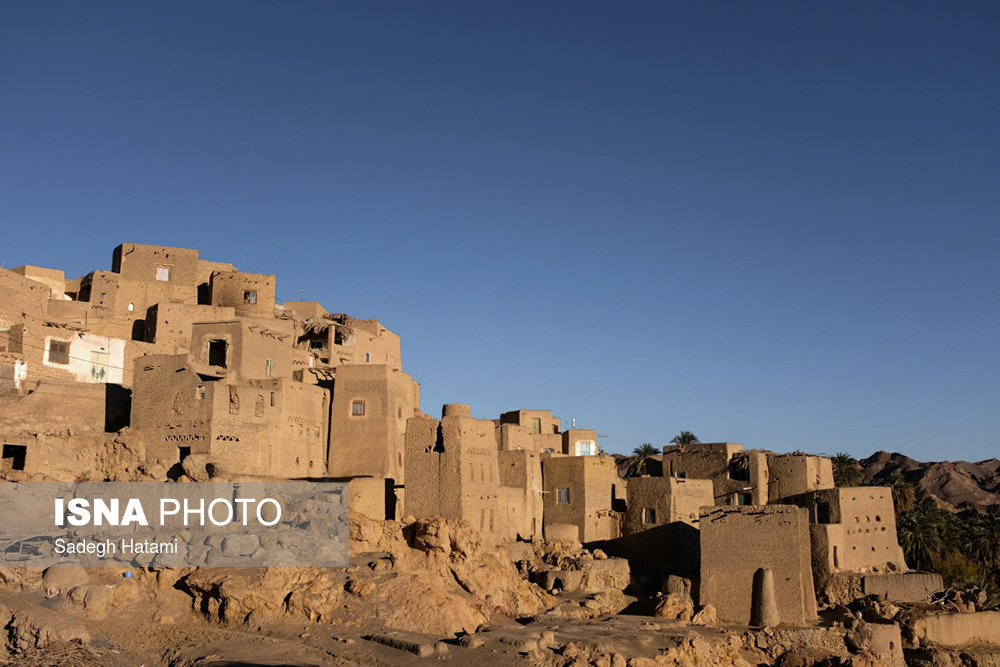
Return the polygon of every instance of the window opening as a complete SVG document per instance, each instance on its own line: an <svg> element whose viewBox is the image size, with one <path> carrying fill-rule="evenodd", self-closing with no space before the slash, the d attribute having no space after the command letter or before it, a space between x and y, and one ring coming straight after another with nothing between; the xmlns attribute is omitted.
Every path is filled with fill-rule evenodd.
<svg viewBox="0 0 1000 667"><path fill-rule="evenodd" d="M228 345L225 340L211 340L209 343L208 358L208 364L212 366L218 366L223 368L227 368L227 349Z"/></svg>
<svg viewBox="0 0 1000 667"><path fill-rule="evenodd" d="M69 353L70 343L62 341L51 340L49 344L49 363L65 364L69 364Z"/></svg>
<svg viewBox="0 0 1000 667"><path fill-rule="evenodd" d="M0 459L0 469L13 470L24 470L25 466L26 454L27 449L26 445L4 444L2 450L2 459Z"/></svg>

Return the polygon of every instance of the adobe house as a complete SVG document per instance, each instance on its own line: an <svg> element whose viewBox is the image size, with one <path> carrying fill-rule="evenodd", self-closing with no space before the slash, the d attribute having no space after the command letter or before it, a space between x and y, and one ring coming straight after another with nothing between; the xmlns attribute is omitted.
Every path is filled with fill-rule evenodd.
<svg viewBox="0 0 1000 667"><path fill-rule="evenodd" d="M832 461L828 457L800 454L771 454L767 462L769 472L768 485L768 502L782 502L786 498L818 489L832 489L834 485L832 470Z"/></svg>
<svg viewBox="0 0 1000 667"><path fill-rule="evenodd" d="M127 243L123 243L113 250L112 271L127 280L138 282L158 282L197 288L199 255L197 250L184 248Z"/></svg>
<svg viewBox="0 0 1000 667"><path fill-rule="evenodd" d="M106 420L107 393L104 386L93 384L72 384L61 382L41 381L23 393L0 392L0 477L13 480L24 479L36 474L44 474L51 478L68 481L84 478L93 473L94 461L103 451Z"/></svg>
<svg viewBox="0 0 1000 667"><path fill-rule="evenodd" d="M643 476L626 479L628 504L625 516L624 531L625 535L634 535L668 523L681 522L697 527L699 523L701 507L714 505L713 486L711 480L668 477L655 477Z"/></svg>
<svg viewBox="0 0 1000 667"><path fill-rule="evenodd" d="M344 314L330 314L316 302L286 302L283 306L284 312L298 317L299 330L296 348L307 352L314 360L312 367L333 367L352 364L366 364L387 365L396 370L402 370L400 339L398 335L388 329L376 319L360 320Z"/></svg>
<svg viewBox="0 0 1000 667"><path fill-rule="evenodd" d="M125 359L125 339L111 338L67 329L61 330L50 327L43 339L42 363L45 368L71 375L70 381L85 383L105 383L122 384Z"/></svg>
<svg viewBox="0 0 1000 667"><path fill-rule="evenodd" d="M624 551L632 562L645 564L665 573L678 575L693 579L698 576L699 538L698 529L702 507L715 505L712 480L651 476L643 476L626 479L628 500L624 520Z"/></svg>
<svg viewBox="0 0 1000 667"><path fill-rule="evenodd" d="M330 443L327 473L335 477L369 476L392 479L398 484L405 483L405 444L408 420L419 412L419 385L407 374L389 365L343 365L335 369L330 417Z"/></svg>
<svg viewBox="0 0 1000 667"><path fill-rule="evenodd" d="M789 505L771 505L757 506L738 505L734 506L704 508L700 519L700 573L699 604L715 606L720 622L748 626L752 619L759 625L784 624L801 626L817 618L816 603L811 566L809 520L806 509ZM778 616L762 622L754 617L761 611L760 598L770 602L765 610Z"/></svg>
<svg viewBox="0 0 1000 667"><path fill-rule="evenodd" d="M36 282L42 283L48 287L50 291L49 299L53 300L71 300L65 293L66 289L66 280L64 271L36 266L30 265L23 265L10 270L13 272Z"/></svg>
<svg viewBox="0 0 1000 667"><path fill-rule="evenodd" d="M325 475L329 405L329 395L325 389L295 382L288 378L253 379L219 378L200 374L187 355L152 355L137 360L132 401L132 427L142 438L150 458L168 465L178 463L191 454L203 454L227 473L279 477L320 477Z"/></svg>
<svg viewBox="0 0 1000 667"><path fill-rule="evenodd" d="M535 451L520 449L511 451L499 450L498 455L498 463L500 488L499 492L501 501L504 505L504 513L508 518L508 530L510 535L518 535L524 538L541 537L544 517L542 455Z"/></svg>
<svg viewBox="0 0 1000 667"><path fill-rule="evenodd" d="M890 487L841 487L815 491L787 498L787 502L804 508L808 511L812 541L813 567L818 581L825 581L829 575L851 573L882 573L903 572L907 570L902 550L897 540L894 506Z"/></svg>
<svg viewBox="0 0 1000 667"><path fill-rule="evenodd" d="M241 318L236 320L220 322L204 322L193 324L191 332L190 357L198 372L206 375L244 379L264 379L282 377L291 377L291 342L294 337L292 323L283 320L256 318Z"/></svg>
<svg viewBox="0 0 1000 667"><path fill-rule="evenodd" d="M711 479L713 484L714 505L740 505L763 504L768 503L768 486L769 480L766 452L756 450L744 451L742 445L735 443L694 443L696 444L667 446L662 457L663 475L691 479Z"/></svg>
<svg viewBox="0 0 1000 667"><path fill-rule="evenodd" d="M88 304L87 311L90 320L104 320L101 333L133 340L147 340L144 317L149 308L157 304L173 304L202 305L211 303L208 282L212 271L234 271L231 264L199 260L198 251L190 249L127 243L114 248L111 271L94 271L80 278L65 281L65 294L73 300Z"/></svg>
<svg viewBox="0 0 1000 667"><path fill-rule="evenodd" d="M22 391L40 381L125 384L126 341L89 326L83 309L73 314L74 301L50 300L51 289L47 285L12 272L0 269L0 349L0 376L6 386Z"/></svg>
<svg viewBox="0 0 1000 667"><path fill-rule="evenodd" d="M597 435L596 430L590 429L577 429L573 428L567 430L562 433L562 453L571 456L597 455L599 451L597 444Z"/></svg>
<svg viewBox="0 0 1000 667"><path fill-rule="evenodd" d="M503 486L502 481L513 481L529 485L539 472L531 470L532 452L517 451L508 453L507 465L515 464L502 473L493 420L472 419L469 405L444 405L441 421L425 416L412 417L408 422L406 433L406 457L407 479L404 512L419 517L439 517L465 520L478 529L499 535L507 539L536 537L540 522L536 513L534 517L521 499L535 489ZM524 469L518 469L518 457ZM525 533L533 528L537 529L535 533Z"/></svg>
<svg viewBox="0 0 1000 667"><path fill-rule="evenodd" d="M497 421L499 425L515 425L527 429L533 450L542 453L559 453L563 451L563 440L560 430L560 421L548 410L517 410L501 414Z"/></svg>
<svg viewBox="0 0 1000 667"><path fill-rule="evenodd" d="M746 450L738 443L694 443L696 444L667 446L662 457L663 475L713 480L716 505L749 505L781 502L783 498L813 490L833 487L831 460L826 457L797 454L777 454L763 450Z"/></svg>
<svg viewBox="0 0 1000 667"><path fill-rule="evenodd" d="M233 271L213 272L208 287L211 295L211 305L218 307L231 307L240 316L273 317L275 307L276 279L274 275L248 273Z"/></svg>
<svg viewBox="0 0 1000 667"><path fill-rule="evenodd" d="M196 304L156 303L146 310L144 337L145 342L154 343L162 353L184 353L191 349L191 338L194 325L200 323L235 321L237 317L234 308Z"/></svg>
<svg viewBox="0 0 1000 667"><path fill-rule="evenodd" d="M619 477L614 459L607 455L589 456L550 455L543 456L542 467L545 526L566 525L576 526L579 530L579 539L584 544L615 539L622 535L622 513L625 503L625 482Z"/></svg>

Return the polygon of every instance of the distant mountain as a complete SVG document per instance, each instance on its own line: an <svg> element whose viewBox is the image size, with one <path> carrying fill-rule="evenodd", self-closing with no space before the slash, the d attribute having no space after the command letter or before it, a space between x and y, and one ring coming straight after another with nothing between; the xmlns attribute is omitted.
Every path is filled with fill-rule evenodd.
<svg viewBox="0 0 1000 667"><path fill-rule="evenodd" d="M953 511L967 510L1000 511L1000 460L995 458L974 463L962 461L952 462L920 462L898 453L880 451L859 462L863 469L863 478L865 483L877 482L897 473L914 485L918 500L929 497L934 499L942 506Z"/></svg>

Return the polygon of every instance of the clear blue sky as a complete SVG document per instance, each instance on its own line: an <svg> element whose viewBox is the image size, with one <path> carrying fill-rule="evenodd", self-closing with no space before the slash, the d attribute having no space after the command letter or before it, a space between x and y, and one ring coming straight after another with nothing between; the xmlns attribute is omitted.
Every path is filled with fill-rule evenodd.
<svg viewBox="0 0 1000 667"><path fill-rule="evenodd" d="M624 452L644 442L662 445L681 429L753 447L862 455L886 448L924 459L981 459L1000 454L1000 224L1000 4L983 2L505 2L25 2L0 4L0 262L61 267L73 276L110 267L112 247L123 241L197 247L204 258L232 261L243 270L278 274L279 299L317 299L332 311L379 319L402 336L405 368L422 384L424 410L437 415L443 402L468 402L481 418L520 408L548 408L602 434L605 450Z"/></svg>

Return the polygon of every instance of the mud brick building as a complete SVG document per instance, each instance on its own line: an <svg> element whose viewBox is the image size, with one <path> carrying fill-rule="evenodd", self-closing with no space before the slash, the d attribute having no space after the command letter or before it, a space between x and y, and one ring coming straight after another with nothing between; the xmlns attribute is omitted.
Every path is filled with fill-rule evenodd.
<svg viewBox="0 0 1000 667"><path fill-rule="evenodd" d="M406 516L455 519L506 540L556 540L620 546L633 562L691 579L702 604L713 603L724 622L744 624L780 612L780 623L805 624L816 616L816 590L867 590L889 599L921 597L941 580L907 571L897 539L890 491L875 487L834 489L830 459L798 453L780 454L727 442L670 446L647 467L648 475L624 480L613 458L602 453L594 429L564 428L550 410L519 409L486 419L474 418L468 404L448 404L438 420L420 410L420 385L404 370L400 337L379 321L333 312L317 301L279 301L276 275L238 270L232 263L203 260L195 249L124 243L112 250L110 267L68 279L61 270L28 264L0 272L0 479L184 479L193 475L222 478L335 479L349 481L352 511L385 520ZM762 595L775 604L755 605Z"/></svg>

